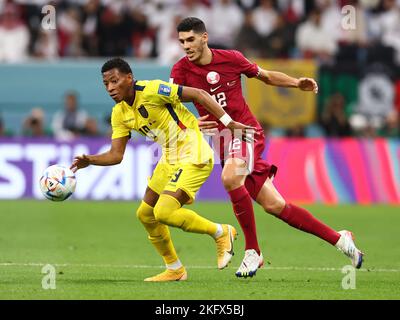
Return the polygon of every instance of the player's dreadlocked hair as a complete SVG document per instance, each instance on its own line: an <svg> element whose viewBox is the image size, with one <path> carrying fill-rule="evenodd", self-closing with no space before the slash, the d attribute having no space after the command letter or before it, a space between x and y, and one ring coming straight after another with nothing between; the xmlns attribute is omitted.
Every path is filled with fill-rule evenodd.
<svg viewBox="0 0 400 320"><path fill-rule="evenodd" d="M202 33L207 32L205 25L203 21L195 17L189 17L184 19L178 24L177 28L177 32L187 32L192 30L196 33Z"/></svg>
<svg viewBox="0 0 400 320"><path fill-rule="evenodd" d="M104 63L104 64L101 69L101 73L103 73L115 68L119 70L121 72L127 74L131 73L132 75L132 71L128 63L124 60L120 58L113 58Z"/></svg>

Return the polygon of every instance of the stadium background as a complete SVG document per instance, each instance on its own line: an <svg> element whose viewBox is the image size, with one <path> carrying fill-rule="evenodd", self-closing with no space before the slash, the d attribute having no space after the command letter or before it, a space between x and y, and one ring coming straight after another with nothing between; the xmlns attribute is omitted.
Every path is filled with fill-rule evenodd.
<svg viewBox="0 0 400 320"><path fill-rule="evenodd" d="M397 218L400 197L400 0L299 0L293 1L241 0L177 0L155 1L127 0L13 1L1 0L0 8L0 198L9 200L0 202L3 234L16 242L15 247L3 243L0 257L3 275L12 274L16 282L28 266L24 266L26 247L40 233L20 228L23 223L35 225L35 217L50 217L52 209L61 212L54 224L71 223L66 217L81 210L81 216L71 217L77 224L91 223L93 208L104 206L105 212L99 214L109 223L107 205L112 212L118 203L102 202L96 203L76 200L139 200L143 194L147 178L155 164L153 154L157 153L152 144L133 137L122 165L111 167L92 167L77 173L78 187L73 199L57 207L46 201L29 201L21 198L43 200L37 182L43 169L53 163L69 164L74 155L86 152L96 153L108 149L110 133L109 119L112 102L103 87L100 69L107 57L124 56L130 62L136 79L168 79L171 65L183 55L176 39L175 25L184 16L198 16L207 23L211 47L239 49L250 59L269 70L282 71L296 77L307 76L315 77L320 86L318 96L292 89L267 87L255 80L243 78L244 91L250 106L262 124L268 136L265 157L280 166L275 185L288 200L313 206L321 212L331 212L323 218L335 224L348 218L361 230L368 230L368 225L381 223L380 230L393 245L398 239L388 226L392 222L383 222L377 215L383 211L392 212L386 216ZM231 217L231 210L219 178L221 170L218 164L198 196L198 205L207 212L216 206L225 212L219 219ZM43 261L52 256L54 263L108 261L105 257L71 258L66 248L69 259L47 251L31 255L34 261ZM52 11L41 11L46 4L54 6L56 14L55 29L46 30L41 21ZM78 114L76 122L63 129L67 104L76 105ZM137 241L151 252L140 226L134 226L138 233ZM397 274L399 265L388 258L382 265ZM140 263L135 260L118 260L109 249L109 261L124 263ZM117 208L133 211L138 202L126 202ZM8 262L22 263L12 272L6 268ZM143 260L143 264L159 264L159 259ZM260 223L272 228L263 215ZM30 298L36 298L39 293L32 288ZM77 242L84 246L85 237L83 233ZM294 259L291 265L301 265L301 259ZM1 297L15 297L10 290ZM24 211L32 207L33 217ZM193 106L188 103L187 107L197 114ZM45 232L56 232L50 226ZM268 297L257 293L256 298ZM394 297L399 293L390 289Z"/></svg>

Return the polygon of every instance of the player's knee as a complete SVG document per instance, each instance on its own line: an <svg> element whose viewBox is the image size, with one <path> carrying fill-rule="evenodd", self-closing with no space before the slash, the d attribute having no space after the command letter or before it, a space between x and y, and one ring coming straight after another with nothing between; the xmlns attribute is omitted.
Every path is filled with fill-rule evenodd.
<svg viewBox="0 0 400 320"><path fill-rule="evenodd" d="M278 215L281 213L285 206L285 202L284 199L277 198L272 200L271 200L263 204L263 207L266 212L274 215Z"/></svg>
<svg viewBox="0 0 400 320"><path fill-rule="evenodd" d="M170 214L171 210L167 207L162 205L159 203L158 202L154 208L154 216L156 220L157 221L161 223L168 224L168 218Z"/></svg>
<svg viewBox="0 0 400 320"><path fill-rule="evenodd" d="M137 210L136 213L137 218L143 223L154 223L155 221L153 210L154 209L145 203L143 201Z"/></svg>
<svg viewBox="0 0 400 320"><path fill-rule="evenodd" d="M221 179L225 189L229 191L240 187L243 183L243 177L238 175L232 174L222 174Z"/></svg>

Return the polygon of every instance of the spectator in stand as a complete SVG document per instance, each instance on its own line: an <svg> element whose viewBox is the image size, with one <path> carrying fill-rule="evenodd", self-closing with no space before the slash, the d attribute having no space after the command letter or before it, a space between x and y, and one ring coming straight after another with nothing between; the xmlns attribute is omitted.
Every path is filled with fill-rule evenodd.
<svg viewBox="0 0 400 320"><path fill-rule="evenodd" d="M178 60L183 56L180 44L176 39L176 28L180 21L182 20L183 16L182 17L178 11L172 15L172 18L165 22L159 32L158 43L158 59L159 63L164 65L168 65L172 64Z"/></svg>
<svg viewBox="0 0 400 320"><path fill-rule="evenodd" d="M342 22L343 18L339 4L337 0L316 0L316 6L321 13L321 21L320 23L325 32L330 34L337 43L342 35L343 28L342 27Z"/></svg>
<svg viewBox="0 0 400 320"><path fill-rule="evenodd" d="M395 49L396 53L396 62L400 65L400 4L396 3L396 0L384 0L383 4L385 12L381 14L380 21L381 30L382 44Z"/></svg>
<svg viewBox="0 0 400 320"><path fill-rule="evenodd" d="M48 60L53 60L58 58L59 56L58 39L57 34L55 30L48 30L40 29L36 41L33 45L33 55L37 58Z"/></svg>
<svg viewBox="0 0 400 320"><path fill-rule="evenodd" d="M36 137L34 138L43 137L48 137L52 136L52 134L51 130L45 127L45 116L43 111L41 107L36 107L31 110L31 111L30 115L24 120L23 127L22 135L26 137Z"/></svg>
<svg viewBox="0 0 400 320"><path fill-rule="evenodd" d="M85 127L82 132L82 135L88 137L98 137L102 135L98 129L97 120L94 118L90 117L86 119Z"/></svg>
<svg viewBox="0 0 400 320"><path fill-rule="evenodd" d="M138 58L149 58L153 57L154 53L155 31L149 25L149 19L140 8L135 7L130 10L129 14L126 18L126 22L127 26L132 32L131 39L130 43L132 48L132 52L126 55L132 55Z"/></svg>
<svg viewBox="0 0 400 320"><path fill-rule="evenodd" d="M325 31L321 23L321 11L316 8L310 14L308 18L304 23L300 24L296 32L296 44L301 51L303 58L313 58L317 59L321 62L331 62L333 57L337 50L337 44L333 35Z"/></svg>
<svg viewBox="0 0 400 320"><path fill-rule="evenodd" d="M9 2L4 5L2 12L0 12L0 62L9 62L13 63L22 61L26 59L28 55L28 49L30 38L29 30L21 18L19 7L16 4Z"/></svg>
<svg viewBox="0 0 400 320"><path fill-rule="evenodd" d="M257 58L261 56L262 43L262 39L255 29L253 19L253 12L249 10L245 14L245 18L244 23L240 30L238 35L236 38L236 42L234 46L235 49L240 51L246 56Z"/></svg>
<svg viewBox="0 0 400 320"><path fill-rule="evenodd" d="M83 131L85 127L86 123L88 117L86 112L82 110L79 110L78 103L78 98L77 93L73 92L68 92L65 96L64 110L56 113L53 118L52 127L55 137L61 139L69 140L80 135Z"/></svg>
<svg viewBox="0 0 400 320"><path fill-rule="evenodd" d="M183 0L182 2L182 6L179 11L180 11L182 17L187 17L191 16L196 17L206 22L208 22L210 15L210 9L201 2L203 1L197 0Z"/></svg>
<svg viewBox="0 0 400 320"><path fill-rule="evenodd" d="M244 14L236 3L232 0L215 0L212 7L208 26L209 42L210 48L231 49L234 47L235 40L239 32L244 20Z"/></svg>
<svg viewBox="0 0 400 320"><path fill-rule="evenodd" d="M237 3L244 12L247 12L252 10L256 8L259 4L259 0L236 0Z"/></svg>
<svg viewBox="0 0 400 320"><path fill-rule="evenodd" d="M294 25L285 23L283 16L278 16L276 20L276 24L271 34L262 41L263 47L262 56L266 58L287 58L291 55L291 51L294 46L294 42L295 29Z"/></svg>
<svg viewBox="0 0 400 320"><path fill-rule="evenodd" d="M307 0L280 0L277 2L279 10L281 13L286 23L292 24L295 25L300 21L303 19L303 18L307 13L310 8L310 4L314 7L314 3Z"/></svg>
<svg viewBox="0 0 400 320"><path fill-rule="evenodd" d="M86 54L82 47L82 27L80 19L81 19L81 12L78 7L70 7L63 11L60 15L57 21L58 32L59 36L60 48L60 52L61 56L83 56Z"/></svg>
<svg viewBox="0 0 400 320"><path fill-rule="evenodd" d="M345 112L345 100L342 94L338 93L334 93L328 100L326 104L322 113L320 122L325 131L326 135L330 137L344 137L349 136L352 134L350 125Z"/></svg>
<svg viewBox="0 0 400 320"><path fill-rule="evenodd" d="M95 56L99 55L99 49L98 36L97 31L99 27L100 19L102 13L104 9L99 0L89 0L83 8L83 14L82 35L83 39L82 45L84 50L91 56Z"/></svg>
<svg viewBox="0 0 400 320"><path fill-rule="evenodd" d="M127 20L125 15L113 11L110 7L106 7L102 13L100 19L98 31L99 52L101 56L123 56L127 55L129 47L131 42L132 30L128 26Z"/></svg>
<svg viewBox="0 0 400 320"><path fill-rule="evenodd" d="M261 37L265 38L272 33L276 25L278 15L276 11L272 0L260 0L260 6L255 9L253 13L253 19L254 27L257 32Z"/></svg>

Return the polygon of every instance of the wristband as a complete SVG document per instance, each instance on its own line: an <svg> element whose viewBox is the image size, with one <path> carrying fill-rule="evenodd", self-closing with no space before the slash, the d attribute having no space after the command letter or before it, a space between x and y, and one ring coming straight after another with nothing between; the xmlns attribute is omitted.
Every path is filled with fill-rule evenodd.
<svg viewBox="0 0 400 320"><path fill-rule="evenodd" d="M226 112L220 119L219 117L219 121L227 127L228 125L232 120L232 119Z"/></svg>

